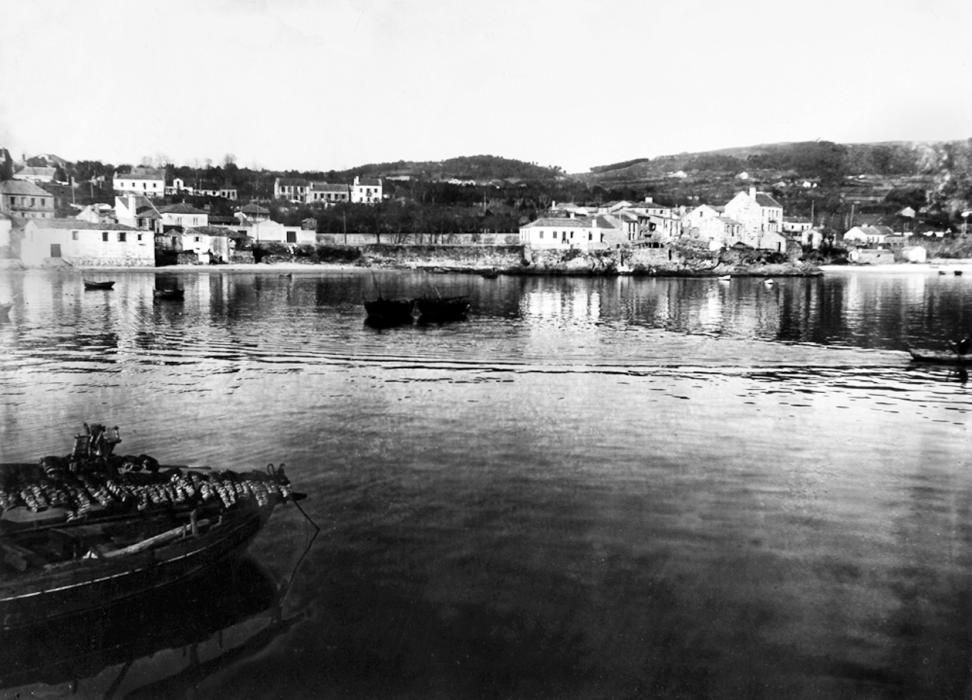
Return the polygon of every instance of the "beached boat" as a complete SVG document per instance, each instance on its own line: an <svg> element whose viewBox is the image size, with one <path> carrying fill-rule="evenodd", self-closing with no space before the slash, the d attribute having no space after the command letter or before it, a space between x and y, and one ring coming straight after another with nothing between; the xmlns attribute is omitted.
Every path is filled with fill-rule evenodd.
<svg viewBox="0 0 972 700"><path fill-rule="evenodd" d="M437 296L425 296L415 300L419 323L438 323L462 320L466 318L471 305L466 296L443 297Z"/></svg>
<svg viewBox="0 0 972 700"><path fill-rule="evenodd" d="M115 283L113 280L105 281L95 281L83 280L85 290L111 290Z"/></svg>
<svg viewBox="0 0 972 700"><path fill-rule="evenodd" d="M413 300L404 298L390 299L379 296L375 299L364 303L367 316L366 321L372 325L384 327L409 324L413 323L414 304Z"/></svg>
<svg viewBox="0 0 972 700"><path fill-rule="evenodd" d="M44 457L38 464L0 463L0 629L6 630L35 625L95 610L107 604L134 598L190 578L241 554L279 504L304 498L293 492L283 470L270 466L263 472L239 472L161 465L148 455L118 457L112 451L120 440L116 427L112 433L100 425L85 426L85 432L76 436L74 451L66 457Z"/></svg>
<svg viewBox="0 0 972 700"><path fill-rule="evenodd" d="M154 298L157 300L163 300L182 301L184 298L184 290L180 288L163 288L154 290Z"/></svg>
<svg viewBox="0 0 972 700"><path fill-rule="evenodd" d="M918 351L908 349L913 361L923 363L954 365L972 365L972 354L960 354L952 350L924 350Z"/></svg>

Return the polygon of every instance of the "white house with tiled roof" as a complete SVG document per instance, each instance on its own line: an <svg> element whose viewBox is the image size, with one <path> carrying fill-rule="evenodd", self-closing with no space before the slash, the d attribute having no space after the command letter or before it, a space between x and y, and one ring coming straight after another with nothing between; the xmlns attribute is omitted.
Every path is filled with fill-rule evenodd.
<svg viewBox="0 0 972 700"><path fill-rule="evenodd" d="M742 234L743 227L741 223L725 215L718 209L706 204L702 204L685 213L681 220L681 236L703 242L711 250L719 250L725 247L730 247L744 238Z"/></svg>
<svg viewBox="0 0 972 700"><path fill-rule="evenodd" d="M740 222L747 233L781 232L783 220L783 206L769 194L757 191L755 187L750 187L748 192L740 192L725 205L724 214Z"/></svg>
<svg viewBox="0 0 972 700"><path fill-rule="evenodd" d="M113 189L116 194L129 194L143 195L149 197L163 197L165 193L165 175L164 170L144 167L138 167L126 174L115 172L113 176Z"/></svg>
<svg viewBox="0 0 972 700"><path fill-rule="evenodd" d="M41 266L52 259L61 259L75 266L155 266L154 233L114 223L94 223L73 219L28 220L21 245L21 259L24 265L31 267Z"/></svg>
<svg viewBox="0 0 972 700"><path fill-rule="evenodd" d="M294 202L304 202L310 183L306 178L283 178L277 177L274 183L274 199L284 199Z"/></svg>
<svg viewBox="0 0 972 700"><path fill-rule="evenodd" d="M550 249L591 251L617 247L628 243L624 230L616 221L603 215L588 217L543 217L521 227L519 232L520 242L534 249Z"/></svg>
<svg viewBox="0 0 972 700"><path fill-rule="evenodd" d="M209 225L209 216L208 212L198 209L187 203L178 203L164 206L158 208L161 218L161 223L163 231L170 228L178 227L184 229L190 228L205 227Z"/></svg>
<svg viewBox="0 0 972 700"><path fill-rule="evenodd" d="M335 184L323 182L310 182L305 195L305 203L323 203L327 205L342 203L346 203L352 201L352 191L347 184Z"/></svg>
<svg viewBox="0 0 972 700"><path fill-rule="evenodd" d="M32 182L21 180L8 180L0 182L0 212L6 213L15 221L22 221L32 219L49 219L54 218L54 196Z"/></svg>
<svg viewBox="0 0 972 700"><path fill-rule="evenodd" d="M380 203L382 200L382 183L380 178L361 178L356 175L350 189L352 203L364 203L369 204Z"/></svg>

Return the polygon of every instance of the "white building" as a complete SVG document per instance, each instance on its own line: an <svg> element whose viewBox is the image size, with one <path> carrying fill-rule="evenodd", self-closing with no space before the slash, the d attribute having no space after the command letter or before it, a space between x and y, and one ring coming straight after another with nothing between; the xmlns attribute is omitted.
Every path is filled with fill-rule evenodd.
<svg viewBox="0 0 972 700"><path fill-rule="evenodd" d="M382 184L380 178L360 178L356 175L350 189L351 199L351 203L362 203L369 204L380 203L382 200Z"/></svg>
<svg viewBox="0 0 972 700"><path fill-rule="evenodd" d="M521 243L535 249L559 249L564 250L575 249L583 251L602 250L628 244L624 229L604 215L589 217L553 217L541 218L520 228L519 234Z"/></svg>
<svg viewBox="0 0 972 700"><path fill-rule="evenodd" d="M786 251L786 238L782 235L783 219L783 206L770 195L757 191L755 187L750 187L748 192L740 192L724 206L724 215L740 223L742 228L739 241L755 249L768 250L781 253Z"/></svg>
<svg viewBox="0 0 972 700"><path fill-rule="evenodd" d="M116 194L129 194L143 195L149 197L162 197L165 193L165 175L163 170L143 167L139 167L126 174L115 173L113 177L113 188Z"/></svg>
<svg viewBox="0 0 972 700"><path fill-rule="evenodd" d="M874 226L870 225L862 225L853 227L846 232L843 237L844 244L852 244L862 246L879 246L884 245L887 241L888 237L894 235L893 231L890 227L878 225Z"/></svg>
<svg viewBox="0 0 972 700"><path fill-rule="evenodd" d="M118 224L103 223L96 224L74 219L30 220L25 226L23 239L21 243L21 261L28 267L42 266L47 259L61 259L75 266L155 266L154 235L150 232L142 231Z"/></svg>
<svg viewBox="0 0 972 700"><path fill-rule="evenodd" d="M185 203L177 203L157 208L161 218L162 231L168 228L178 227L183 229L209 226L209 213Z"/></svg>

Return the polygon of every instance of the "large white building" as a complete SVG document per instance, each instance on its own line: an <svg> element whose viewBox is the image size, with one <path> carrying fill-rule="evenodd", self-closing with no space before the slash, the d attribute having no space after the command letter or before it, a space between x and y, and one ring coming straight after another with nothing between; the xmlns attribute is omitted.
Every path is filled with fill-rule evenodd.
<svg viewBox="0 0 972 700"><path fill-rule="evenodd" d="M519 233L520 242L535 249L556 249L567 250L574 249L584 251L602 250L628 244L624 229L613 220L603 215L588 217L548 217L540 218L521 227Z"/></svg>
<svg viewBox="0 0 972 700"><path fill-rule="evenodd" d="M36 219L26 224L21 245L21 259L24 265L31 267L41 266L49 259L61 259L75 266L155 266L154 233L114 223L92 223L75 219Z"/></svg>
<svg viewBox="0 0 972 700"><path fill-rule="evenodd" d="M143 167L139 167L126 174L115 173L113 177L113 189L116 194L130 194L143 195L149 197L163 197L165 193L165 174L163 170Z"/></svg>

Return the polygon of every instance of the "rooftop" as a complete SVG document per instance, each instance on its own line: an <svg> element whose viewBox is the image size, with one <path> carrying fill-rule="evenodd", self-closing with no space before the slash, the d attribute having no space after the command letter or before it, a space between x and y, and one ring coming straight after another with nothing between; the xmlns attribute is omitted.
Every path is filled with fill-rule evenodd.
<svg viewBox="0 0 972 700"><path fill-rule="evenodd" d="M114 223L94 223L76 219L52 218L54 219L32 219L27 223L32 223L39 228L46 228L76 230L121 231L138 231L140 230L125 225Z"/></svg>
<svg viewBox="0 0 972 700"><path fill-rule="evenodd" d="M4 181L0 181L0 193L4 194L13 195L44 196L51 197L52 195L32 182L21 180L8 180Z"/></svg>

